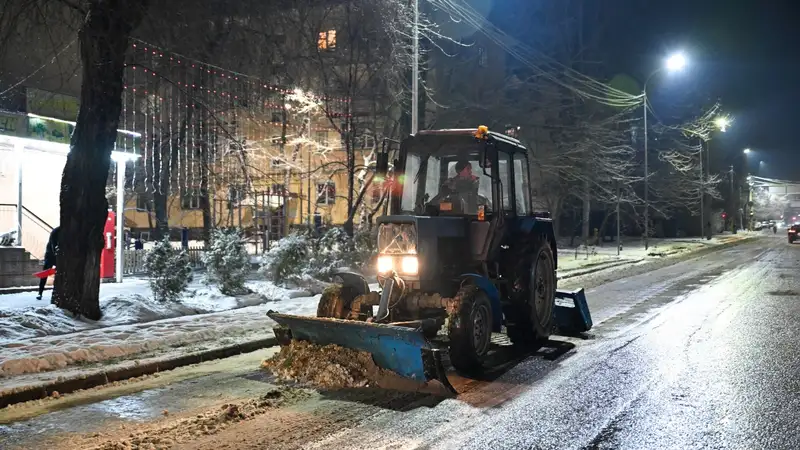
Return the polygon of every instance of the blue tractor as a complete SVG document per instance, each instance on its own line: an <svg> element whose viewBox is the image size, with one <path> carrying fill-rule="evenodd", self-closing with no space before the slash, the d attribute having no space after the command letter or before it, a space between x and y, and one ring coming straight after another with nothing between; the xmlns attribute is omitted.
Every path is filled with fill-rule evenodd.
<svg viewBox="0 0 800 450"><path fill-rule="evenodd" d="M274 332L283 346L295 338L321 344L334 344L369 352L378 366L419 381L438 380L451 389L441 357L445 351L454 369L468 374L485 368L492 345L492 334L505 331L513 345L535 350L555 331L574 333L587 332L592 325L583 290L567 292L557 290L557 251L552 221L548 214L533 212L530 192L528 151L518 140L480 127L476 130L446 130L422 131L402 141L391 182L390 214L377 220L377 282L380 289L373 291L364 277L353 273L338 273L339 283L328 288L321 297L316 318L282 314L271 311L267 314L279 325ZM388 168L388 153L379 154L376 171L383 176Z"/></svg>

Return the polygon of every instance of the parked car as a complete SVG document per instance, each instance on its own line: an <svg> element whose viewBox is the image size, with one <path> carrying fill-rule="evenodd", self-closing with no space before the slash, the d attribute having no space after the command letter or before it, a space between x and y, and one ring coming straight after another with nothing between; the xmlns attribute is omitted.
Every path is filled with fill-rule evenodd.
<svg viewBox="0 0 800 450"><path fill-rule="evenodd" d="M788 243L793 244L795 240L799 239L798 234L800 234L800 224L794 224L788 228L787 235L788 233Z"/></svg>

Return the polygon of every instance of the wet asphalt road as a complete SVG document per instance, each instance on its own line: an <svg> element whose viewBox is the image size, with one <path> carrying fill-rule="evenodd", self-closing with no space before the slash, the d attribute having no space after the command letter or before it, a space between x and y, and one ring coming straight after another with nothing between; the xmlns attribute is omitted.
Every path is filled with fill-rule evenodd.
<svg viewBox="0 0 800 450"><path fill-rule="evenodd" d="M492 380L453 380L462 395L446 400L416 396L399 403L380 400L380 393L373 397L324 396L300 408L307 413L340 420L336 428L322 428L298 441L298 446L313 448L370 449L378 448L483 449L679 449L706 448L757 449L800 449L800 245L788 246L784 235L778 234L593 288L586 292L596 326L588 338L554 338L575 347L556 357L529 356ZM18 444L47 426L47 434L57 433L65 415L90 419L78 426L69 426L68 431L92 431L105 421L148 420L146 416L131 418L100 403L53 413L5 428L5 434ZM213 398L214 389L252 390L255 377L245 374L220 381L219 375L200 378L157 392L149 391L110 400L111 404L168 402L170 396L185 399L192 390ZM238 448L271 448L235 427L217 439ZM160 406L146 408L155 416ZM188 392L180 386L194 385Z"/></svg>

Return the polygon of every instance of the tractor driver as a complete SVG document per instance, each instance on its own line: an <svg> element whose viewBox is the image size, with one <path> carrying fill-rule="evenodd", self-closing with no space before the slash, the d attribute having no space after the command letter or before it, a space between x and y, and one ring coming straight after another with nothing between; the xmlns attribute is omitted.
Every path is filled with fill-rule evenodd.
<svg viewBox="0 0 800 450"><path fill-rule="evenodd" d="M466 214L477 214L478 205L484 205L488 206L488 200L478 194L479 178L472 173L472 165L467 159L461 159L455 163L455 176L448 179L443 184L439 194L436 198L442 198L448 196L456 196L463 200Z"/></svg>

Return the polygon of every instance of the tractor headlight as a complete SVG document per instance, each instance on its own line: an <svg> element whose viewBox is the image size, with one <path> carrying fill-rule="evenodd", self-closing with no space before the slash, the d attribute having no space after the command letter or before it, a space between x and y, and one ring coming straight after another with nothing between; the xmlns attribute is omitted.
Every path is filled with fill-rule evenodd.
<svg viewBox="0 0 800 450"><path fill-rule="evenodd" d="M393 268L393 258L390 256L379 256L377 260L377 267L378 273L383 273L390 272Z"/></svg>
<svg viewBox="0 0 800 450"><path fill-rule="evenodd" d="M418 260L417 256L404 256L401 261L401 269L402 273L410 275L418 275Z"/></svg>

